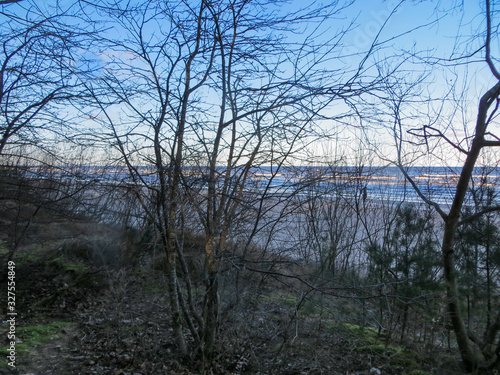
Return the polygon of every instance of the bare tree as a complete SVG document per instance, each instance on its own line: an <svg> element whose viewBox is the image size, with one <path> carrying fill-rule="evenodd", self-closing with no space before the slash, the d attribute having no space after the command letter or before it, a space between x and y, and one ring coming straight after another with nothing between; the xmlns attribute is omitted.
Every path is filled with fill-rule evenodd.
<svg viewBox="0 0 500 375"><path fill-rule="evenodd" d="M83 57L90 30L81 30L77 25L78 21L71 4L65 9L58 7L42 7L33 1L22 1L17 4L3 5L0 14L1 21L0 36L2 47L0 53L0 111L2 119L0 123L0 155L9 152L6 148L9 144L13 146L28 144L41 146L46 145L48 140L56 138L61 142L63 136L68 133L71 116L67 106L70 100L80 95L78 88L80 84L76 68L84 70Z"/></svg>
<svg viewBox="0 0 500 375"><path fill-rule="evenodd" d="M464 206L467 199L471 181L480 156L488 148L500 146L499 137L494 133L500 96L500 75L496 66L497 61L493 54L493 42L496 38L494 22L496 11L490 1L486 0L484 12L484 30L473 41L482 40L477 50L447 59L420 56L422 61L428 63L422 74L410 85L409 75L398 82L392 80L387 85L386 104L389 103L393 125L392 129L397 152L396 164L423 201L432 206L442 219L444 224L441 247L444 280L447 298L446 302L448 314L452 324L464 366L470 372L487 369L496 365L500 359L500 341L497 336L500 331L500 314L487 321L481 340L474 334L472 327L467 327L464 312L461 308L461 296L458 289L461 276L457 271L457 231L460 226L484 215L500 209L497 203L491 200L488 206L471 214ZM474 59L480 59L489 69L493 83L490 87L479 99L475 124L473 130L464 123L465 135L462 139L456 126L440 126L440 122L455 122L460 116L467 118L464 114L467 91L456 94L457 85L445 92L439 100L439 105L433 109L431 105L432 99L426 98L422 83L427 80L431 68L441 66L454 68L474 64ZM418 149L437 157L439 148L444 146L463 156L463 164L457 178L449 208L438 202L426 193L407 170L405 166L422 156ZM452 107L450 120L444 118L449 102ZM426 114L421 108L417 109L416 102L430 111ZM421 127L414 126L415 121L427 123Z"/></svg>
<svg viewBox="0 0 500 375"><path fill-rule="evenodd" d="M93 19L110 20L108 33L99 41L102 59L108 64L99 78L85 84L93 101L85 109L87 116L102 126L105 136L98 139L113 146L129 172L125 182L134 188L137 200L156 229L160 243L166 254L168 287L173 329L180 355L190 352L184 334L184 327L188 328L205 363L213 356L220 320L219 277L222 263L228 256L229 243L235 242L234 234L240 223L248 224L247 247L263 227L272 228L282 215L271 216L283 207L292 190L275 190L273 181L281 177L285 170L320 133L319 121L343 122L350 110L332 115L324 110L337 101L353 107L358 97L383 82L383 77L362 76L372 67L359 66L346 71L327 68L331 61L342 55L342 41L349 28L341 29L328 38L319 38L325 21L343 8L337 5L307 8L292 13L281 10L276 2L147 2L135 6L125 3L104 1L85 9ZM187 226L204 231L204 293L201 304L196 303L183 246ZM252 192L259 170L266 164L267 179ZM296 31L295 40L285 39ZM140 165L147 165L151 173L147 173ZM316 27L308 30L305 23Z"/></svg>

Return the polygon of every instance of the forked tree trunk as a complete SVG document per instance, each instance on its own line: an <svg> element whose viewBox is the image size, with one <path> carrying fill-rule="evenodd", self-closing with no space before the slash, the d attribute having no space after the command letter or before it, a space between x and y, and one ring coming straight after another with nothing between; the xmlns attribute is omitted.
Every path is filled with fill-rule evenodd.
<svg viewBox="0 0 500 375"><path fill-rule="evenodd" d="M182 319L181 309L179 303L179 299L177 286L178 282L177 278L176 269L168 261L167 269L168 287L169 301L171 306L172 320L172 326L174 337L177 347L178 354L182 357L187 356L188 352L186 342L184 337Z"/></svg>
<svg viewBox="0 0 500 375"><path fill-rule="evenodd" d="M442 252L444 271L444 275L447 298L447 305L448 311L464 365L467 371L472 372L484 365L485 357L478 346L470 339L465 325L462 311L460 310L456 270L455 266L454 241L462 207L464 202L468 186L477 160L481 150L486 144L484 137L488 122L488 111L492 103L496 101L500 94L500 81L485 94L484 94L480 101L474 138L462 170L457 186L454 199L448 215L445 219L445 225L442 244Z"/></svg>

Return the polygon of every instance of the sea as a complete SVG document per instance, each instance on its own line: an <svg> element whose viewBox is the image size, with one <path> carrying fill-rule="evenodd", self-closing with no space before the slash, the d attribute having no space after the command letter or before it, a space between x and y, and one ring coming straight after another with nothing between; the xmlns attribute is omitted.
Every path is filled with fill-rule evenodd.
<svg viewBox="0 0 500 375"><path fill-rule="evenodd" d="M402 201L410 203L421 203L422 199L417 193L415 187L429 200L444 206L451 205L460 173L461 167L409 167L404 170L413 182L413 186L398 167L392 166L381 167L349 166L260 166L250 168L244 191L254 194L308 196L312 194L335 195L335 194L358 195L364 200L377 201ZM131 175L128 169L123 166L65 166L49 167L31 166L26 169L28 177L78 180L104 185L131 184L139 183L145 185L157 183L157 175L151 166L138 166L134 168L135 180ZM500 203L500 168L487 166L474 169L466 201L466 205L473 205L487 198L489 204ZM202 192L208 184L208 170L198 167L184 167L183 172L185 186ZM244 167L235 167L231 173L230 184L236 184L245 170ZM222 179L225 175L225 168L219 167L216 174L220 178L219 187L222 188Z"/></svg>

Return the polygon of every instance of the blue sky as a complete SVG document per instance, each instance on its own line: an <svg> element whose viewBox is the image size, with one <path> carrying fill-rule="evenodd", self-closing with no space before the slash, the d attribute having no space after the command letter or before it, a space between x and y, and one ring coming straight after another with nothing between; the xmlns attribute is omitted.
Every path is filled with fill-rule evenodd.
<svg viewBox="0 0 500 375"><path fill-rule="evenodd" d="M494 80L485 63L481 60L484 56L483 52L477 53L474 58L468 59L469 65L456 64L467 60L453 60L466 55L479 49L484 42L484 36L477 35L484 32L486 26L483 1L467 1L463 2L453 1L381 1L355 0L351 7L343 12L346 22L356 17L356 28L345 40L348 50L357 53L368 50L377 36L379 42L387 41L384 47L375 55L375 59L405 52L413 52L422 57L429 57L443 59L441 64L434 66L420 64L419 60L414 66L408 65L409 74L417 74L419 69L425 69L430 73L429 84L424 88L436 98L448 91L451 83L456 83L459 91L465 84L468 92L464 97L464 112L448 118L444 117L436 124L450 130L454 140L458 142L470 135L475 123L476 110L480 96L492 86ZM428 163L449 162L458 166L462 162L455 151L444 148L439 151L439 158ZM390 126L386 132L380 131L372 136L380 144L385 143L390 150ZM423 116L407 125L422 126L428 119ZM498 57L498 40L493 40L492 52ZM451 114L452 108L445 108ZM356 64L356 58L351 61Z"/></svg>
<svg viewBox="0 0 500 375"><path fill-rule="evenodd" d="M354 20L353 30L342 40L345 49L342 54L345 58L340 62L333 57L324 64L337 64L351 70L355 69L360 60L360 55L348 59L346 55L362 54L367 51L378 34L378 42L386 41L382 48L374 54L372 62L390 56L412 51L424 57L447 58L461 56L479 47L485 38L473 38L484 30L485 22L482 10L484 6L481 0L454 1L450 0L436 1L355 0L352 5L342 11L333 19L328 21L323 27L332 32L323 34L321 38L331 38L338 30L345 29ZM479 96L486 91L491 84L491 75L483 61L469 66L467 71L464 66L454 67L438 67L430 73L434 75L427 89L439 98L440 91L446 90L448 84L454 80L463 81L466 76L471 84L467 98L469 109L466 120L472 127ZM279 9L286 11L300 8L310 3L299 0L292 0L288 6ZM457 139L467 135L461 120L455 124ZM102 54L83 54L84 57L97 59L96 67L100 66L99 61L103 62L105 58ZM350 134L343 134L339 139L349 139L354 132L357 137L356 128L350 128ZM423 65L410 65L408 67L408 73L415 66L415 76ZM45 8L49 4L40 0L34 2ZM330 111L343 110L341 103L338 107L332 107ZM391 140L382 131L376 135ZM494 52L498 52L498 41L495 39ZM351 146L361 148L356 142L349 141ZM331 145L319 145L319 150L325 147L331 149ZM19 5L14 4L8 9L13 9ZM299 40L302 36L294 36ZM483 54L478 54L478 60Z"/></svg>

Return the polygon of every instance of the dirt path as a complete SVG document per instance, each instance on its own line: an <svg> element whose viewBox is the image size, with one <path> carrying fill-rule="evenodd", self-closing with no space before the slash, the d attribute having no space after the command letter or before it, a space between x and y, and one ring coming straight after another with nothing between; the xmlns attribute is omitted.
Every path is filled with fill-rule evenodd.
<svg viewBox="0 0 500 375"><path fill-rule="evenodd" d="M71 352L71 341L78 339L78 328L74 325L59 329L61 330L50 340L34 348L27 354L21 355L18 361L18 365L14 371L6 372L10 374L15 373L22 375L61 375L68 374L68 361L77 356L76 354Z"/></svg>

